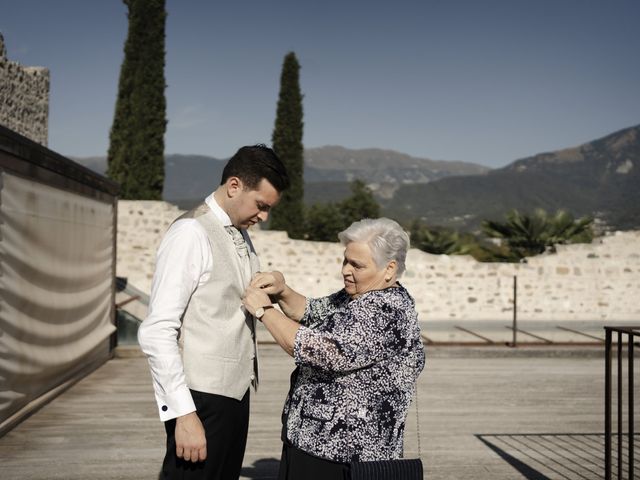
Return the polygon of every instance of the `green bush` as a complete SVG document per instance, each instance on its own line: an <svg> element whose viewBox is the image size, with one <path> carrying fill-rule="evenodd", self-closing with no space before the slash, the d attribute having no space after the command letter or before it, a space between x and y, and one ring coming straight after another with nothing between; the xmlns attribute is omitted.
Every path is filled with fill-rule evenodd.
<svg viewBox="0 0 640 480"><path fill-rule="evenodd" d="M376 218L380 216L380 208L371 191L362 180L355 180L351 185L352 195L340 202L314 204L305 211L304 238L308 240L319 241L338 241L337 234L346 229L354 222L366 218Z"/></svg>

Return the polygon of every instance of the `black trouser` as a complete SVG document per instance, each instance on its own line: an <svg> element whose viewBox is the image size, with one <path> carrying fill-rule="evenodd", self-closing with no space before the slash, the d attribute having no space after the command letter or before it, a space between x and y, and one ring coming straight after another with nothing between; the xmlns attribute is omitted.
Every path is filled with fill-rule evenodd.
<svg viewBox="0 0 640 480"><path fill-rule="evenodd" d="M278 476L278 480L348 480L351 478L349 465L347 464L317 457L301 450L285 442L283 447Z"/></svg>
<svg viewBox="0 0 640 480"><path fill-rule="evenodd" d="M165 422L165 428L167 435L167 449L160 478L170 480L231 480L239 478L246 445L249 417L249 389L240 401L224 396L200 392L191 390L197 413L204 426L207 445L207 457L205 461L195 463L185 461L176 457L175 427L176 423L175 419Z"/></svg>

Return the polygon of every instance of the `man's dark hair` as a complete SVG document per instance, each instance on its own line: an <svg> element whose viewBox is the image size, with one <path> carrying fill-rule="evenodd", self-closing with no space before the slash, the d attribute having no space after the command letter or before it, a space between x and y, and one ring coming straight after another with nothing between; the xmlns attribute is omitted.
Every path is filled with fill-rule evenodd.
<svg viewBox="0 0 640 480"><path fill-rule="evenodd" d="M287 172L285 167L273 150L262 144L241 147L230 159L225 166L222 174L221 185L225 183L230 177L238 177L243 183L245 187L254 190L258 188L258 185L262 179L266 179L280 193L287 189L290 183Z"/></svg>

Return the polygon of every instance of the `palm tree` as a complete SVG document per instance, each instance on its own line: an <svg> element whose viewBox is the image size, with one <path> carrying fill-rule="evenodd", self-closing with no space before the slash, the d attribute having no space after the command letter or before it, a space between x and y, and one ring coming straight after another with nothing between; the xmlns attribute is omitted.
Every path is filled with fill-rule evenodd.
<svg viewBox="0 0 640 480"><path fill-rule="evenodd" d="M593 217L584 217L576 220L571 214L563 210L559 210L551 216L544 209L537 209L531 214L524 214L514 210L506 214L506 222L490 221L483 221L482 226L483 231L488 237L501 239L518 259L542 253L548 249L555 252L555 244L580 243L590 242L593 238Z"/></svg>
<svg viewBox="0 0 640 480"><path fill-rule="evenodd" d="M413 247L432 254L459 255L470 254L475 244L474 239L464 238L456 231L443 229L430 229L418 221L414 221L411 225L410 229L411 235L411 243Z"/></svg>

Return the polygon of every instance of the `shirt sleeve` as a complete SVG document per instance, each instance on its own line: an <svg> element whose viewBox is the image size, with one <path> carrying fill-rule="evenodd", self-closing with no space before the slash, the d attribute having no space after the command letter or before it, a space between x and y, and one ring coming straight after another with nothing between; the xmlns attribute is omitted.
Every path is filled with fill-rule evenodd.
<svg viewBox="0 0 640 480"><path fill-rule="evenodd" d="M161 420L166 421L196 410L194 403L187 385L181 356L178 345L178 336L184 311L194 290L207 281L211 268L211 251L206 233L201 225L194 219L182 219L172 225L159 246L156 259L156 267L152 283L148 317L142 322L138 331L138 341L143 352L147 355L150 367L155 395Z"/></svg>
<svg viewBox="0 0 640 480"><path fill-rule="evenodd" d="M345 372L365 367L381 361L405 347L407 342L402 328L406 315L403 309L390 306L381 296L374 296L364 301L352 302L347 310L348 319L344 321L345 326L339 333L319 331L302 325L296 334L294 346L294 357L296 364L313 367L334 372Z"/></svg>

